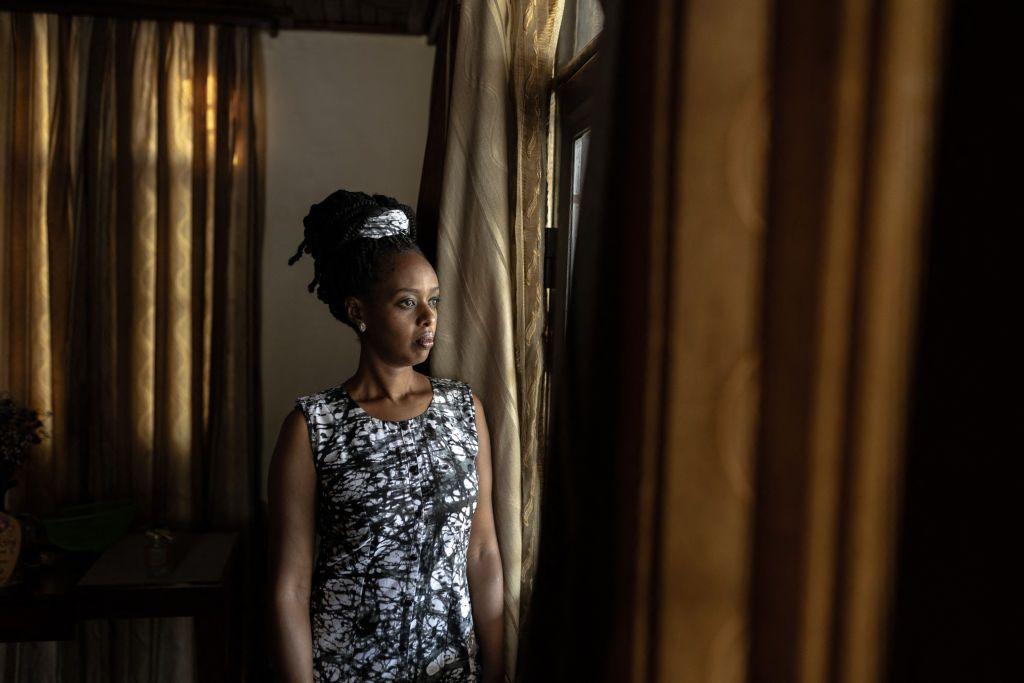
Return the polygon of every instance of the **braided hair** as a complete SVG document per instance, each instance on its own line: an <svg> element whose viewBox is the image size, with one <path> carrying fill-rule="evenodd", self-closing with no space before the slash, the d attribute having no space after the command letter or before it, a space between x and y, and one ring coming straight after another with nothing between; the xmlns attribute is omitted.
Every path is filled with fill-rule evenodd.
<svg viewBox="0 0 1024 683"><path fill-rule="evenodd" d="M349 318L345 301L348 296L356 296L365 300L369 298L375 285L394 268L395 256L403 252L414 251L422 254L416 243L416 226L414 214L411 208L386 195L337 190L322 201L311 206L309 213L303 220L304 238L288 262L290 266L309 252L314 260L314 277L307 287L309 292L316 290L318 298L329 306L330 311L335 318L355 329L355 323ZM366 221L392 209L401 210L409 220L409 233L373 238L361 236L360 231Z"/></svg>

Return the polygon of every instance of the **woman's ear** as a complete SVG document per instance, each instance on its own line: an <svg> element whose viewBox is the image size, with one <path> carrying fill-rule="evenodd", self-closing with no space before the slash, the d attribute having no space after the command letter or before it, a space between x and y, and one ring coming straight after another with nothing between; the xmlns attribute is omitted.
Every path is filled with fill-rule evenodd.
<svg viewBox="0 0 1024 683"><path fill-rule="evenodd" d="M350 320L358 326L359 322L365 322L363 315L363 308L359 299L353 296L348 296L345 301L345 310Z"/></svg>

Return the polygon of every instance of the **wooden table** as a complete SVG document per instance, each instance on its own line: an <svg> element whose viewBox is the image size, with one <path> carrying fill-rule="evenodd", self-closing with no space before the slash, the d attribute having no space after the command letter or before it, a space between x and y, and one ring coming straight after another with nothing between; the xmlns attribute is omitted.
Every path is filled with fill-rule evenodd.
<svg viewBox="0 0 1024 683"><path fill-rule="evenodd" d="M76 622L89 619L150 618L191 616L195 618L198 678L202 681L238 680L241 667L231 643L236 624L232 618L239 613L239 564L237 558L238 533L176 534L173 571L157 578L148 574L144 564L144 534L134 533L126 536L101 555L74 554L54 568L38 572L22 585L0 591L0 642L73 639Z"/></svg>

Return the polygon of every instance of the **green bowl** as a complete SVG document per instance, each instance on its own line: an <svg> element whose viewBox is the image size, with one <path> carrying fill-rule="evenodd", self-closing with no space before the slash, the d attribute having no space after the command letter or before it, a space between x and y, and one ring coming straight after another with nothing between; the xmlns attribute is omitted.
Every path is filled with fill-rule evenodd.
<svg viewBox="0 0 1024 683"><path fill-rule="evenodd" d="M64 508L41 521L49 541L62 549L74 551L102 551L124 536L130 529L136 513L136 506L130 501L111 501Z"/></svg>

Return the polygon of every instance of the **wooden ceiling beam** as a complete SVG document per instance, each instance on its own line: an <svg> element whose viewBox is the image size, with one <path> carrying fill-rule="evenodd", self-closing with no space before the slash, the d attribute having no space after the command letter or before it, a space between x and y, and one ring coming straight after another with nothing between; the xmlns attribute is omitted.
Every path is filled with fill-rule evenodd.
<svg viewBox="0 0 1024 683"><path fill-rule="evenodd" d="M240 25L264 28L274 32L287 23L287 14L271 7L256 8L216 3L180 3L174 4L139 1L127 2L115 0L83 3L66 0L0 0L0 10L8 11L106 17L118 19L169 21L181 21Z"/></svg>
<svg viewBox="0 0 1024 683"><path fill-rule="evenodd" d="M0 0L0 9L13 11L70 15L100 16L123 19L197 22L231 24L267 28L274 34L281 29L293 29L392 34L427 35L429 41L449 0L262 0L258 2L183 0L174 3L157 0L108 0L97 2L83 2L72 0Z"/></svg>

